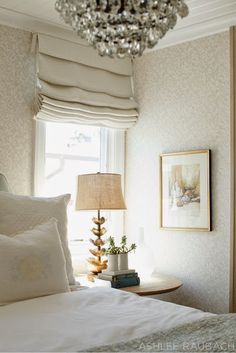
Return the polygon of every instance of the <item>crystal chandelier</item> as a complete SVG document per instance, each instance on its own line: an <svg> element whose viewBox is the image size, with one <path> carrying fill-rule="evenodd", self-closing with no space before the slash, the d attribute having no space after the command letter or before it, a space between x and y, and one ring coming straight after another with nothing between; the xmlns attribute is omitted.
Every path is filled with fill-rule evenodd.
<svg viewBox="0 0 236 353"><path fill-rule="evenodd" d="M188 7L184 0L57 0L55 6L56 9L67 24L71 25L80 37L87 40L90 45L97 49L101 56L105 56L123 58L127 56L133 58L137 56L141 56L146 48L153 48L169 29L173 29L177 22L178 15L182 18L188 16Z"/></svg>

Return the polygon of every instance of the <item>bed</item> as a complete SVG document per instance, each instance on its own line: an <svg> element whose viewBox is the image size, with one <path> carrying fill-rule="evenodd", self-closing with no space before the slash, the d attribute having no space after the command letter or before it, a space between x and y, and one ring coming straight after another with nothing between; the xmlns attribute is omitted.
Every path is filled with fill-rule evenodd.
<svg viewBox="0 0 236 353"><path fill-rule="evenodd" d="M35 352L39 351L54 352L70 352L85 351L94 347L105 345L140 337L156 332L170 329L182 324L210 316L211 315L201 311L148 298L142 298L137 295L110 288L96 288L84 289L68 293L54 295L20 302L5 306L0 309L0 351L9 351Z"/></svg>
<svg viewBox="0 0 236 353"><path fill-rule="evenodd" d="M216 315L209 313L205 313L199 310L145 297L140 297L135 294L105 287L87 288L77 286L77 290L61 293L36 297L32 299L16 301L0 307L0 352L114 352L134 352L139 351L144 352L148 351L157 352L193 352L202 351L213 352L236 351L236 315ZM3 176L0 180L0 186L7 192L8 184ZM4 288L4 284L0 282L0 295Z"/></svg>
<svg viewBox="0 0 236 353"><path fill-rule="evenodd" d="M66 352L101 351L150 351L147 346L147 338L149 346L155 342L155 346L151 351L176 351L176 338L171 341L158 337L156 342L155 335L167 333L179 332L179 328L184 328L185 333L188 327L192 330L191 325L198 324L194 331L198 336L191 339L195 346L188 345L188 349L183 351L196 351L196 345L199 340L199 350L204 351L201 330L207 331L206 321L214 333L211 338L212 342L207 351L214 351L215 345L218 341L218 351L235 351L236 347L235 342L236 327L235 322L224 320L223 326L221 321L222 317L190 308L145 297L140 297L135 294L129 293L115 289L103 287L83 289L69 293L58 294L15 303L0 308L0 352ZM228 319L236 318L231 315L225 315ZM120 347L120 342L129 342L124 345ZM186 346L188 337L184 337L184 342ZM135 345L130 348L130 342ZM207 345L211 343L208 338ZM139 338L146 337L143 341ZM219 349L220 343L223 350Z"/></svg>

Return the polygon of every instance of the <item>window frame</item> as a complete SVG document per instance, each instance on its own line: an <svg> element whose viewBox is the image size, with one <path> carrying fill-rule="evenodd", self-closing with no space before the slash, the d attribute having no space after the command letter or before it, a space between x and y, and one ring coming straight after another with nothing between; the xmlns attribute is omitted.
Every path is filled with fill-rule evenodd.
<svg viewBox="0 0 236 353"><path fill-rule="evenodd" d="M116 129L105 128L101 128L101 145L100 154L102 157L100 161L100 172L117 173L121 174L122 178L122 183L123 195L125 196L124 184L125 176L125 131ZM35 147L34 170L34 196L40 196L44 179L45 154L46 138L46 122L38 121L36 119L35 136ZM124 212L111 212L109 216L109 222L111 226L109 229L109 234L117 234L119 238L124 233Z"/></svg>

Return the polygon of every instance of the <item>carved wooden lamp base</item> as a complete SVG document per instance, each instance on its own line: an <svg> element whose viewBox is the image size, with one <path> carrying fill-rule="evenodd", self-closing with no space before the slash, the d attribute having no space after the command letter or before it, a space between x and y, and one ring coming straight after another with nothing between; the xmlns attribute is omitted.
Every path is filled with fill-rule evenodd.
<svg viewBox="0 0 236 353"><path fill-rule="evenodd" d="M89 271L88 278L92 280L98 273L100 273L107 268L107 260L102 260L102 257L104 254L102 247L105 243L105 241L101 238L106 232L106 228L104 227L100 227L105 223L105 219L104 217L100 217L100 210L98 210L98 216L97 218L95 217L92 219L96 227L93 227L91 231L98 238L96 239L90 239L90 242L97 248L93 249L89 249L90 253L95 257L91 257L87 260L89 264Z"/></svg>

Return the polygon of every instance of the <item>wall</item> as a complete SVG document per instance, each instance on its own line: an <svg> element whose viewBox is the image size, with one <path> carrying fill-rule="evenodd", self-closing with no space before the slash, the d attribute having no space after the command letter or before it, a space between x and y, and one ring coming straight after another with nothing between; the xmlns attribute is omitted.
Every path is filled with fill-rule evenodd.
<svg viewBox="0 0 236 353"><path fill-rule="evenodd" d="M4 26L0 26L0 172L5 174L13 191L17 193L27 194L31 193L33 186L33 161L34 129L33 114L31 109L34 96L34 76L35 78L34 57L30 54L31 38L31 33Z"/></svg>
<svg viewBox="0 0 236 353"><path fill-rule="evenodd" d="M146 54L142 58L135 60L135 83L136 93L140 106L140 116L138 124L127 133L126 187L126 200L128 209L126 213L126 233L140 244L140 250L134 258L136 268L145 267L159 272L178 276L185 284L180 290L161 297L174 302L216 312L225 312L229 311L230 217L230 96L229 33L227 32ZM160 153L196 149L212 149L213 232L209 233L162 231L159 228L159 157ZM145 254L143 260L140 253Z"/></svg>
<svg viewBox="0 0 236 353"><path fill-rule="evenodd" d="M230 180L229 167L230 133L229 36L227 32L144 55L141 59L135 60L135 83L137 98L140 105L140 116L139 123L127 133L127 155L126 200L128 208L126 215L126 233L139 242L139 250L134 258L138 261L137 265L161 272L175 275L183 280L184 286L177 291L163 297L175 302L217 312L227 312L229 304L229 263L230 221L229 214ZM6 175L15 193L29 194L33 189L33 161L34 129L33 114L31 109L34 95L34 58L30 53L31 33L0 25L0 171ZM210 233L167 232L159 230L159 154L163 152L195 149L208 148L212 149L213 224L215 230ZM145 240L141 245L142 234Z"/></svg>
<svg viewBox="0 0 236 353"><path fill-rule="evenodd" d="M236 163L236 26L230 28L230 64L231 72L230 70L231 78L231 148L231 209L231 230L232 234L231 249L231 268L232 280L231 284L232 298L232 311L236 312L236 173L235 169Z"/></svg>

